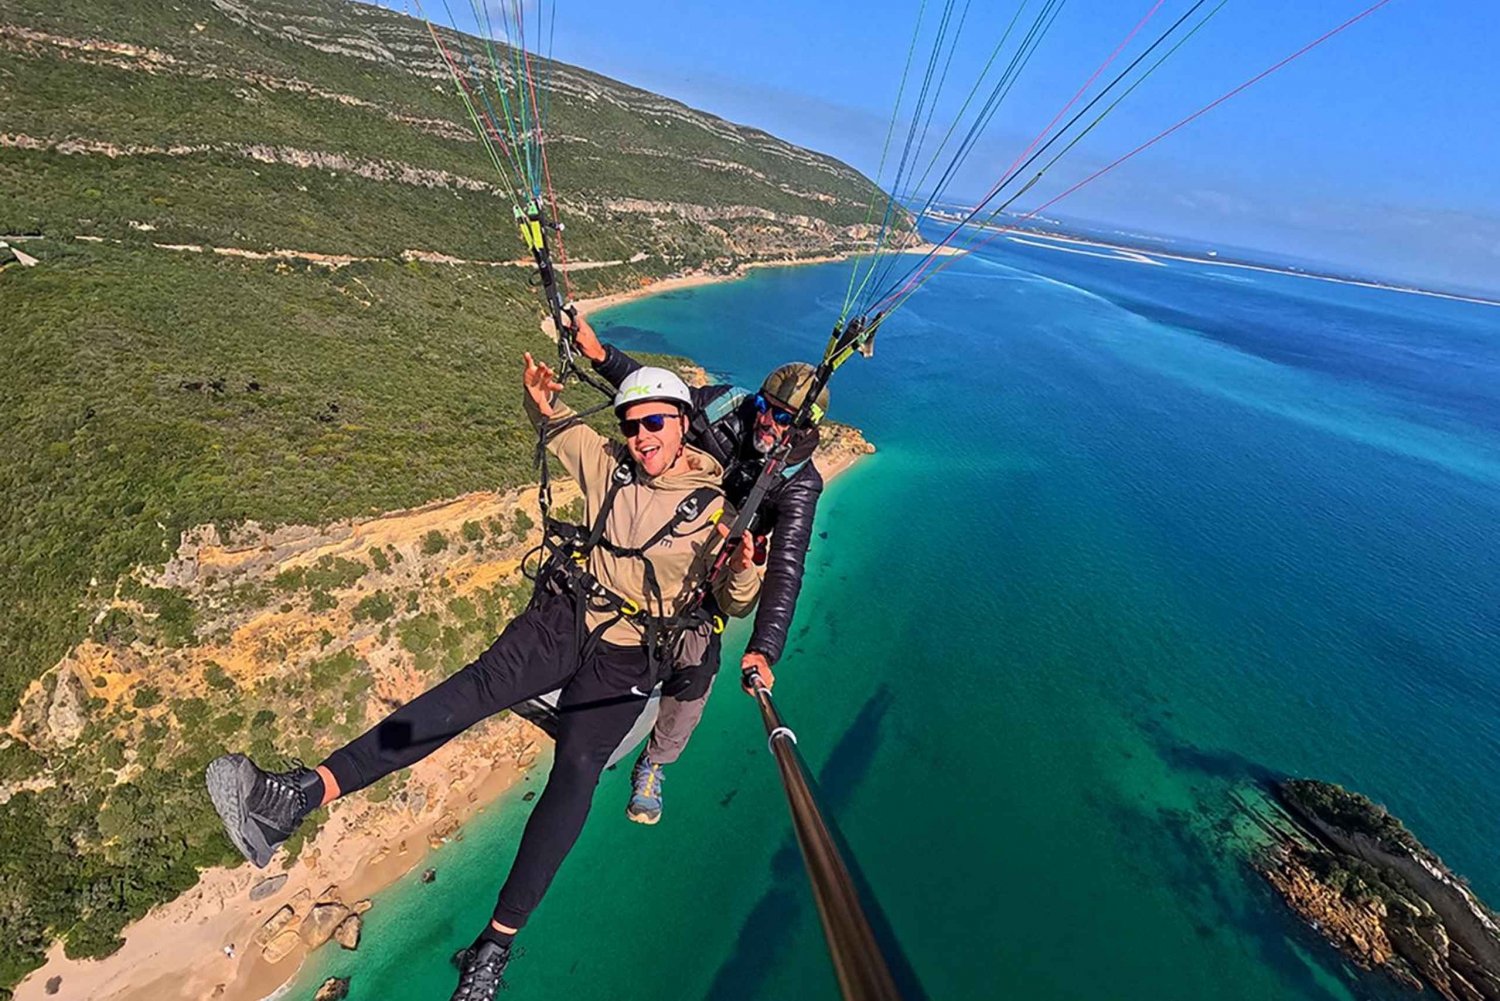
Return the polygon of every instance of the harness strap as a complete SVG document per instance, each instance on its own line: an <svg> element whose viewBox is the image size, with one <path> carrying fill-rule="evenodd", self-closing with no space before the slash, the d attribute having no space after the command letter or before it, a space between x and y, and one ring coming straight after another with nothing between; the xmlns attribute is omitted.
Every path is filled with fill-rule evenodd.
<svg viewBox="0 0 1500 1001"><path fill-rule="evenodd" d="M653 563L645 553L678 530L679 526L697 519L719 494L717 488L701 487L696 489L680 502L672 517L645 541L636 547L622 547L601 536L593 542L618 557L639 559L642 564L646 598L646 615L642 620L643 636L650 663L658 667L664 660L662 637L673 633L678 617L666 615L666 599L662 593ZM653 602L657 613L651 614ZM598 589L608 591L595 582Z"/></svg>
<svg viewBox="0 0 1500 1001"><path fill-rule="evenodd" d="M586 559L589 552L603 540L608 518L617 495L624 486L634 483L635 477L634 465L622 462L611 476L611 482L579 556L574 558Z"/></svg>
<svg viewBox="0 0 1500 1001"><path fill-rule="evenodd" d="M591 652L608 629L624 617L639 622L654 676L659 675L666 653L663 637L676 638L690 621L692 627L708 623L718 632L717 618L700 607L685 609L673 616L666 616L666 604L654 566L645 553L689 522L695 521L720 494L718 488L698 487L679 503L671 518L638 546L626 547L615 544L605 534L610 513L621 489L636 482L636 469L627 461L616 468L600 507L589 529L548 518L544 527L545 543L553 555L553 571L538 573L538 593L546 580L575 593L575 621L581 658ZM646 601L644 607L605 586L587 568L588 556L599 547L617 557L641 560ZM590 631L586 623L589 610L615 613Z"/></svg>

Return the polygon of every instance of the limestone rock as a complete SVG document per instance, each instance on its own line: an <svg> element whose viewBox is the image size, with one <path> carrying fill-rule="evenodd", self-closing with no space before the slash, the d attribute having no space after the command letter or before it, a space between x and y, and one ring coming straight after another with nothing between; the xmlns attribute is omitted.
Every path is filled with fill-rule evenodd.
<svg viewBox="0 0 1500 1001"><path fill-rule="evenodd" d="M288 928L296 918L296 914L291 904L287 904L278 909L262 926L256 933L255 940L262 945L267 944L284 930Z"/></svg>
<svg viewBox="0 0 1500 1001"><path fill-rule="evenodd" d="M291 907L297 914L301 915L306 913L312 902L311 892L309 888L305 887L295 893L286 906Z"/></svg>
<svg viewBox="0 0 1500 1001"><path fill-rule="evenodd" d="M350 913L336 928L333 936L342 948L352 951L358 949L362 927L362 919L358 914Z"/></svg>
<svg viewBox="0 0 1500 1001"><path fill-rule="evenodd" d="M286 928L270 939L263 949L263 958L268 962L274 964L283 960L294 951L302 942L301 937L296 929Z"/></svg>
<svg viewBox="0 0 1500 1001"><path fill-rule="evenodd" d="M340 888L335 884L328 884L316 898L318 904L337 903L342 903Z"/></svg>
<svg viewBox="0 0 1500 1001"><path fill-rule="evenodd" d="M1256 865L1289 906L1356 965L1381 971L1417 991L1430 986L1444 1001L1500 1001L1500 932L1491 913L1451 871L1385 808L1360 795L1329 783L1295 779L1278 783L1273 789L1280 812L1260 824L1274 841L1257 855Z"/></svg>
<svg viewBox="0 0 1500 1001"><path fill-rule="evenodd" d="M336 929L351 913L348 908L341 903L316 904L300 926L301 936L310 948L315 948L328 941Z"/></svg>
<svg viewBox="0 0 1500 1001"><path fill-rule="evenodd" d="M284 873L261 880L250 888L249 897L250 901L257 901L265 899L273 895L283 887L288 879L288 875Z"/></svg>
<svg viewBox="0 0 1500 1001"><path fill-rule="evenodd" d="M85 706L88 697L81 680L71 667L65 666L58 671L56 684L46 713L46 732L51 741L60 747L69 747L76 743L87 722Z"/></svg>
<svg viewBox="0 0 1500 1001"><path fill-rule="evenodd" d="M333 977L326 980L318 989L314 996L313 1001L342 1001L348 993L349 978Z"/></svg>
<svg viewBox="0 0 1500 1001"><path fill-rule="evenodd" d="M53 976L46 981L44 988L44 992L48 995L55 995L59 992L62 981L61 976Z"/></svg>
<svg viewBox="0 0 1500 1001"><path fill-rule="evenodd" d="M352 913L356 915L362 915L368 911L373 906L373 902L369 898L365 898L350 905Z"/></svg>

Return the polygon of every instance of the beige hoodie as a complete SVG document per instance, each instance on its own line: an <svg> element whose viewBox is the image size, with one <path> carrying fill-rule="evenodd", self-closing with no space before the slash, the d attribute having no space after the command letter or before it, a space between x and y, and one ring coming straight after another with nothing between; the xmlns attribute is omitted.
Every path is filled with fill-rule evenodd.
<svg viewBox="0 0 1500 1001"><path fill-rule="evenodd" d="M678 471L651 478L641 475L616 493L603 536L621 548L637 548L676 516L677 506L699 487L710 487L719 492L725 470L711 455L687 446ZM651 615L674 615L686 583L711 564L719 547L719 535L711 518L726 506L721 493L694 521L685 522L647 551L666 607L650 602ZM608 440L591 428L580 423L549 437L548 449L580 484L585 502L584 525L593 525L617 468L631 459L625 444ZM641 559L616 556L597 546L588 558L587 569L608 589L648 610L644 570ZM759 595L760 575L754 566L743 571L724 573L714 587L714 595L724 614L739 617L751 612ZM602 635L603 641L618 645L634 645L643 641L643 630L628 617L612 624ZM527 395L525 399L528 414L536 425L559 423L574 416L574 410L555 402L551 421L541 415ZM614 614L589 610L588 626L591 630ZM725 525L732 518L733 510L724 510Z"/></svg>

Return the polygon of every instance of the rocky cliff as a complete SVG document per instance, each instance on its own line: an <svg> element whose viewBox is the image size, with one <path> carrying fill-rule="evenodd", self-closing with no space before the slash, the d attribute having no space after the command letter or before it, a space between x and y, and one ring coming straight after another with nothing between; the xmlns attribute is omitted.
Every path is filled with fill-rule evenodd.
<svg viewBox="0 0 1500 1001"><path fill-rule="evenodd" d="M1383 808L1360 795L1328 783L1292 779L1276 785L1276 800L1285 810L1275 841L1258 856L1255 864L1284 901L1315 930L1361 968L1383 970L1399 982L1415 988L1429 987L1448 1001L1497 1001L1500 997L1500 932L1492 912L1429 850Z"/></svg>

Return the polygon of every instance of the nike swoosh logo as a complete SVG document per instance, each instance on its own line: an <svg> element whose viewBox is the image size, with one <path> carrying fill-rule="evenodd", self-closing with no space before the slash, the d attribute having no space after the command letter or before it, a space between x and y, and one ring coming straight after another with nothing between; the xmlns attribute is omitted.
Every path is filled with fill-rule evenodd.
<svg viewBox="0 0 1500 1001"><path fill-rule="evenodd" d="M641 691L637 686L633 685L631 687L631 692L636 695L643 698L649 698L651 693Z"/></svg>

